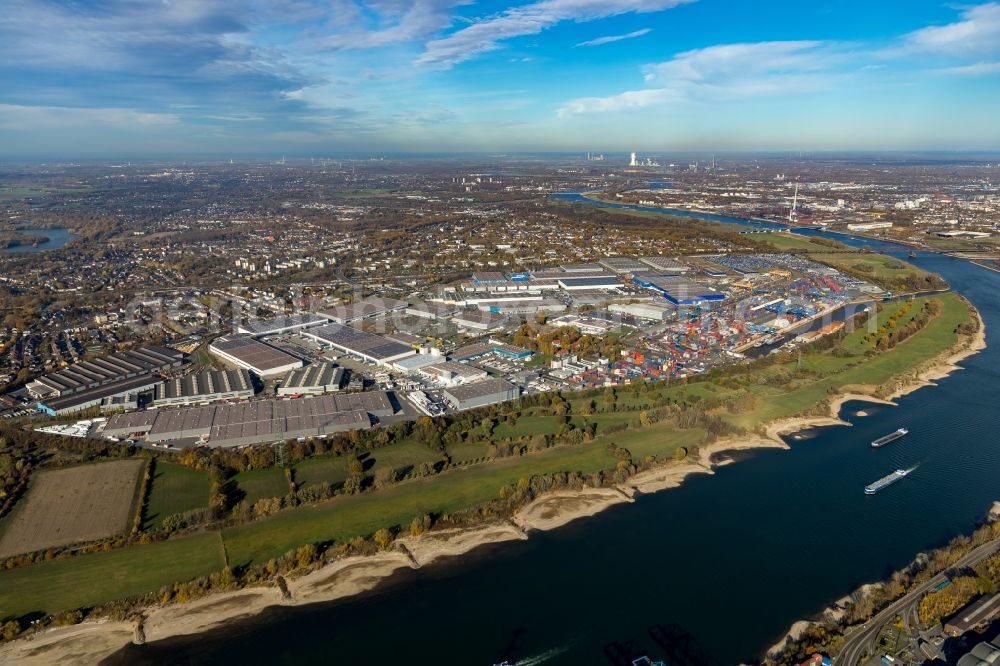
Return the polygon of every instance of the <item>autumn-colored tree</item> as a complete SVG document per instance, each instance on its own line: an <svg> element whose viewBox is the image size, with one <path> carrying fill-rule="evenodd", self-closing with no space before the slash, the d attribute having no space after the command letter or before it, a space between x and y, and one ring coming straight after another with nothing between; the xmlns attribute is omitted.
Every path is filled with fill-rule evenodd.
<svg viewBox="0 0 1000 666"><path fill-rule="evenodd" d="M382 528L375 532L373 539L380 550L386 550L393 541L393 535L387 528Z"/></svg>

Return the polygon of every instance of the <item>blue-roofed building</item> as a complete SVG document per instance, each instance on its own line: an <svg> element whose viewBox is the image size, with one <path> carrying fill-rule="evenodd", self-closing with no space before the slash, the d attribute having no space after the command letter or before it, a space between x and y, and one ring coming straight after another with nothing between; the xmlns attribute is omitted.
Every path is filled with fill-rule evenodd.
<svg viewBox="0 0 1000 666"><path fill-rule="evenodd" d="M633 283L639 287L657 292L669 302L677 306L697 305L709 302L720 302L725 300L726 295L710 286L677 275L658 275L642 274L633 277Z"/></svg>

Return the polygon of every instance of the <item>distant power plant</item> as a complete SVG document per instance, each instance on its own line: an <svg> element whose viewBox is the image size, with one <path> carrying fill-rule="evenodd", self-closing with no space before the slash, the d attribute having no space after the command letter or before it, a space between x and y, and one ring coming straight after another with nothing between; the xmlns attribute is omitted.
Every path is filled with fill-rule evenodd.
<svg viewBox="0 0 1000 666"><path fill-rule="evenodd" d="M629 167L656 167L661 165L649 158L645 159L638 159L637 153L633 152L630 154L630 158Z"/></svg>

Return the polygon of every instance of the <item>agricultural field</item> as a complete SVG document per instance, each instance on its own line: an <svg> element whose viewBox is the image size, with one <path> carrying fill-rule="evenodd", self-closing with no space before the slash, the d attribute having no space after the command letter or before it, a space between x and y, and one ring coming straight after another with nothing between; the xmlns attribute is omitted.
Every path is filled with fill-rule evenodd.
<svg viewBox="0 0 1000 666"><path fill-rule="evenodd" d="M209 498L209 479L206 472L188 468L178 464L158 460L155 464L153 478L145 510L145 528L156 527L168 516L207 506Z"/></svg>
<svg viewBox="0 0 1000 666"><path fill-rule="evenodd" d="M42 472L34 479L28 493L11 514L0 523L0 558L8 556L110 537L128 528L135 504L137 491L145 464L143 460L132 459L78 466Z"/></svg>
<svg viewBox="0 0 1000 666"><path fill-rule="evenodd" d="M147 593L174 582L187 580L221 570L225 564L225 556L219 532L211 532L134 547L64 559L57 559L3 572L3 578L0 584L0 619L38 612L50 612L93 605L102 601Z"/></svg>

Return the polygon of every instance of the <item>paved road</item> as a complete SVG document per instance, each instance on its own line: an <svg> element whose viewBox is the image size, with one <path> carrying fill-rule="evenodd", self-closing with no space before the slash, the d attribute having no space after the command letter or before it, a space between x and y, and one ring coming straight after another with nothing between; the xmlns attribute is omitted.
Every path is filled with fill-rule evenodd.
<svg viewBox="0 0 1000 666"><path fill-rule="evenodd" d="M850 635L832 661L835 666L856 666L865 655L873 653L873 644L884 625L893 620L897 614L905 614L915 610L924 594L946 579L947 575L943 571L902 597L878 614L861 629ZM1000 540L994 540L978 547L956 562L950 569L973 566L1000 550Z"/></svg>

